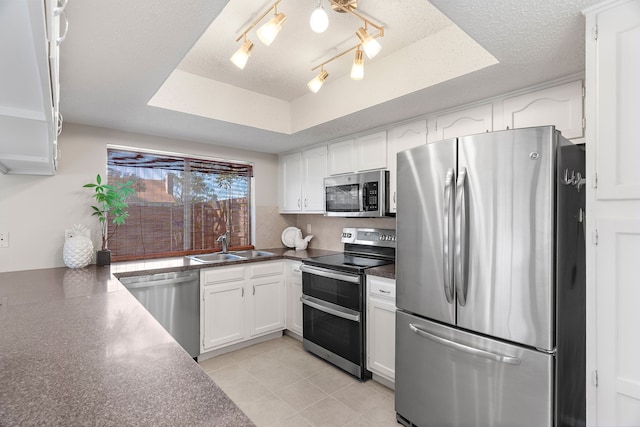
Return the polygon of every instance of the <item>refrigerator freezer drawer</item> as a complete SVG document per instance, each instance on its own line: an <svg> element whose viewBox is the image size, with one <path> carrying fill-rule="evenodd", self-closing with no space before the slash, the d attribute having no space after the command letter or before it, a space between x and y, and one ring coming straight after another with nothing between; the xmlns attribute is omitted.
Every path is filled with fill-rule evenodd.
<svg viewBox="0 0 640 427"><path fill-rule="evenodd" d="M396 333L396 411L404 419L418 426L551 426L553 422L553 356L447 327L397 310Z"/></svg>

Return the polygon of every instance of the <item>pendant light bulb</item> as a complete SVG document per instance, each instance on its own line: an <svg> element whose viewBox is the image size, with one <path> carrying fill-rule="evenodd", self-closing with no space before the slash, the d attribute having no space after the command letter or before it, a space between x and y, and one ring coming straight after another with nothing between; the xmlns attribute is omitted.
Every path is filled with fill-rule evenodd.
<svg viewBox="0 0 640 427"><path fill-rule="evenodd" d="M314 93L317 93L322 86L325 81L328 77L328 72L324 70L320 70L322 71L315 77L310 81L309 81L307 85L309 89L310 90Z"/></svg>
<svg viewBox="0 0 640 427"><path fill-rule="evenodd" d="M328 16L326 12L318 1L318 6L312 13L310 19L310 26L313 31L317 33L323 33L328 28L329 22Z"/></svg>
<svg viewBox="0 0 640 427"><path fill-rule="evenodd" d="M363 49L369 59L371 59L379 53L382 48L380 44L362 27L357 30L356 34L360 41Z"/></svg>
<svg viewBox="0 0 640 427"><path fill-rule="evenodd" d="M356 80L362 80L364 76L364 63L363 52L359 47L355 53L354 61L352 66L350 75L351 79Z"/></svg>
<svg viewBox="0 0 640 427"><path fill-rule="evenodd" d="M253 43L249 40L245 40L243 44L232 56L230 60L235 65L240 69L244 69L253 48Z"/></svg>
<svg viewBox="0 0 640 427"><path fill-rule="evenodd" d="M269 46L274 40L278 34L286 20L286 16L282 13L277 13L273 18L263 25L257 30L257 34L261 42L267 46Z"/></svg>

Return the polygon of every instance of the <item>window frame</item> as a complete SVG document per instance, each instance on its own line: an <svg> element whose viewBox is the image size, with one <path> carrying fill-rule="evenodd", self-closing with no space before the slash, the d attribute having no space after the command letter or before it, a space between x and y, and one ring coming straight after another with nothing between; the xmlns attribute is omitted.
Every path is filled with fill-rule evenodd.
<svg viewBox="0 0 640 427"><path fill-rule="evenodd" d="M255 249L255 239L256 233L255 226L256 222L255 189L255 163L250 161L208 156L204 155L180 152L176 152L129 146L121 145L107 144L105 152L105 171L104 176L108 178L109 163L108 150L117 150L135 152L137 153L180 158L216 162L231 163L250 166L253 172L249 180L249 187L248 218L250 231L249 241L249 245L243 246L229 246L228 251ZM127 261L164 258L179 257L217 252L214 248L209 249L197 249L140 255L116 255L112 254L112 261Z"/></svg>

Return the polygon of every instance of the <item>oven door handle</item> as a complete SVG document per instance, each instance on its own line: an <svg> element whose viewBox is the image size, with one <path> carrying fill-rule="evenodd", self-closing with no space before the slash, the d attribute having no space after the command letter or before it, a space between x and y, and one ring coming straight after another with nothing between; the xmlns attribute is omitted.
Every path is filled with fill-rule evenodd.
<svg viewBox="0 0 640 427"><path fill-rule="evenodd" d="M335 304L331 303L312 297L303 294L300 298L302 304L316 309L323 312L351 321L360 322L360 313L353 310L348 309Z"/></svg>
<svg viewBox="0 0 640 427"><path fill-rule="evenodd" d="M303 264L300 269L303 273L307 273L319 276L338 280L356 284L360 284L360 275L350 275L343 273L335 272L337 271L321 268L308 266Z"/></svg>

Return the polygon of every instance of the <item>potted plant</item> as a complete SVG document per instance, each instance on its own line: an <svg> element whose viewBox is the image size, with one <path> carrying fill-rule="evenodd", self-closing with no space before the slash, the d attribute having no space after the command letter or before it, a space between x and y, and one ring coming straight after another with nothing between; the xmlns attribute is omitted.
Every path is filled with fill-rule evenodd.
<svg viewBox="0 0 640 427"><path fill-rule="evenodd" d="M132 180L122 183L116 183L115 185L103 184L99 173L96 178L96 183L89 183L82 186L85 188L93 188L94 192L93 196L98 204L91 207L93 211L92 216L97 216L101 226L101 250L97 251L96 264L100 266L110 264L111 255L108 245L108 241L113 235L118 226L124 224L128 214L126 200L136 193L132 188L133 182ZM109 234L108 229L109 219L115 226Z"/></svg>

